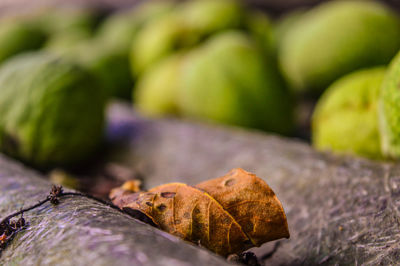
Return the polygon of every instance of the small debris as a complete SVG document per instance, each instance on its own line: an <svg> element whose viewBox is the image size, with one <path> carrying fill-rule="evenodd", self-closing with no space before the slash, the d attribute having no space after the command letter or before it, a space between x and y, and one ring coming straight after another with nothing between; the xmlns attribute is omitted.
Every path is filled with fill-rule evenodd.
<svg viewBox="0 0 400 266"><path fill-rule="evenodd" d="M232 263L248 265L249 266L260 266L260 264L256 256L253 252L244 252L239 255L235 254L232 254L227 257L227 261Z"/></svg>
<svg viewBox="0 0 400 266"><path fill-rule="evenodd" d="M59 197L63 194L63 190L62 186L54 185L53 184L51 191L50 190L50 195L48 197L51 203L55 205L57 205L59 202Z"/></svg>

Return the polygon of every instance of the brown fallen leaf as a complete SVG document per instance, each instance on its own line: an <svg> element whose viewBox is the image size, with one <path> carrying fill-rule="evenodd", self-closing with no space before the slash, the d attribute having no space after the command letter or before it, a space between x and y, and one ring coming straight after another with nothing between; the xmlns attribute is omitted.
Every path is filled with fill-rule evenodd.
<svg viewBox="0 0 400 266"><path fill-rule="evenodd" d="M239 253L251 247L259 246L268 241L290 237L285 213L280 202L273 191L264 181L253 174L238 168L232 170L225 176L203 182L193 187L182 183L171 183L155 187L146 192L135 192L129 190L129 186L113 189L109 195L115 205L142 220L156 226L165 231L186 240L203 246L218 254L225 256L234 253Z"/></svg>

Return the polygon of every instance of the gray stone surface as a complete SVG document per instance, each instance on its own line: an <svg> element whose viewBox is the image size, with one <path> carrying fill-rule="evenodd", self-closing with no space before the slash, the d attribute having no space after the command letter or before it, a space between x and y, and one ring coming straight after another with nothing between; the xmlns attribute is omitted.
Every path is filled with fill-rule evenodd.
<svg viewBox="0 0 400 266"><path fill-rule="evenodd" d="M225 260L199 247L187 243L148 225L140 222L101 203L81 197L66 196L61 199L59 205L54 206L48 203L23 215L29 224L27 228L18 234L0 256L0 265L115 265L219 265L228 264ZM21 165L0 155L0 219L21 208L29 206L45 198L49 194L50 184L36 173L25 168Z"/></svg>
<svg viewBox="0 0 400 266"><path fill-rule="evenodd" d="M137 170L145 179L147 188L167 182L179 181L191 184L222 175L232 168L241 167L262 177L275 191L287 213L291 239L282 241L276 253L264 261L267 265L313 265L317 264L332 265L385 265L398 264L400 260L400 165L375 162L357 158L334 156L317 152L304 143L262 133L211 125L204 125L170 119L154 121L140 119L135 116L129 106L115 105L110 109L109 116L111 121L108 130L108 138L113 147L106 159ZM254 250L261 257L272 248L272 242Z"/></svg>

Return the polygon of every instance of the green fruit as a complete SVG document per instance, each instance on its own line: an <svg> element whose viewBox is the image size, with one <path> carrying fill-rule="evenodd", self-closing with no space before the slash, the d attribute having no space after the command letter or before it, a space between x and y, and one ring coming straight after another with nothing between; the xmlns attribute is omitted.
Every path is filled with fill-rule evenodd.
<svg viewBox="0 0 400 266"><path fill-rule="evenodd" d="M323 4L302 15L285 35L282 44L279 57L282 69L293 89L300 91L309 91L315 93L320 93L332 82L343 75L361 68L387 64L396 53L400 46L400 22L396 13L379 2L365 1L357 1L334 1Z"/></svg>
<svg viewBox="0 0 400 266"><path fill-rule="evenodd" d="M54 34L46 43L44 48L48 50L66 50L71 48L72 47L92 38L92 34L84 31L71 31L67 32L58 34Z"/></svg>
<svg viewBox="0 0 400 266"><path fill-rule="evenodd" d="M184 32L185 30L181 18L175 14L169 14L153 21L144 27L137 35L133 43L131 53L131 65L133 76L138 76L151 67L151 65L164 58L181 48L187 47L191 45L186 41Z"/></svg>
<svg viewBox="0 0 400 266"><path fill-rule="evenodd" d="M84 41L72 47L53 47L49 48L50 51L64 58L79 64L91 72L103 89L106 95L110 97L117 97L129 99L131 96L131 89L133 85L133 82L130 71L129 56L123 48L109 43L105 43L99 42L96 38Z"/></svg>
<svg viewBox="0 0 400 266"><path fill-rule="evenodd" d="M12 20L2 20L0 23L0 63L12 56L25 51L39 49L42 45L46 39L45 34L40 30L34 27L32 27L23 22L16 21Z"/></svg>
<svg viewBox="0 0 400 266"><path fill-rule="evenodd" d="M191 48L198 43L210 35L223 30L231 28L236 28L241 25L242 17L241 6L234 1L228 0L221 0L217 1L211 0L198 0L186 2L177 8L176 11L151 22L144 27L138 34L132 45L131 60L132 70L135 77L145 72L151 65L177 51L183 49Z"/></svg>
<svg viewBox="0 0 400 266"><path fill-rule="evenodd" d="M301 18L303 14L305 14L306 11L302 9L299 9L292 11L279 18L275 23L273 29L273 39L274 45L276 50L279 50L281 48L283 40L285 39L286 33L290 31L292 27L295 27L297 23Z"/></svg>
<svg viewBox="0 0 400 266"><path fill-rule="evenodd" d="M78 66L44 53L30 53L18 56L6 62L0 69L0 130L0 150L8 154L34 165L42 167L53 165L65 165L79 162L87 158L97 147L102 138L104 119L104 98L90 75Z"/></svg>
<svg viewBox="0 0 400 266"><path fill-rule="evenodd" d="M313 116L312 127L312 140L315 147L320 150L330 150L337 153L345 153L357 155L375 159L383 158L380 147L380 136L378 128L378 119L377 108L380 89L385 72L385 68L379 67L370 69L358 71L345 76L332 84L322 96L317 105Z"/></svg>
<svg viewBox="0 0 400 266"><path fill-rule="evenodd" d="M186 29L194 34L199 38L203 38L213 33L228 29L240 27L243 23L243 9L239 2L234 0L194 0L185 2L179 9L178 11L183 18L184 24L188 28Z"/></svg>
<svg viewBox="0 0 400 266"><path fill-rule="evenodd" d="M273 29L271 21L269 17L265 13L253 11L247 14L245 25L246 23L246 28L252 36L259 44L266 54L270 54L275 51L274 42L274 38L272 29Z"/></svg>
<svg viewBox="0 0 400 266"><path fill-rule="evenodd" d="M293 124L291 98L285 88L273 61L266 61L262 59L262 53L257 49L255 44L243 33L233 31L219 34L215 36L198 49L191 52L185 60L183 67L182 82L180 89L179 106L183 113L189 117L248 127L252 127L287 134L292 130Z"/></svg>
<svg viewBox="0 0 400 266"><path fill-rule="evenodd" d="M79 32L92 33L96 26L99 20L99 15L95 11L91 9L73 8L51 8L43 10L40 14L37 15L36 22L33 18L31 22L35 23L46 31L49 35L66 33L71 31L75 32Z"/></svg>
<svg viewBox="0 0 400 266"><path fill-rule="evenodd" d="M145 24L154 19L162 16L172 11L175 5L172 1L164 1L149 1L142 4L138 7L124 12L120 12L110 15L99 27L97 31L97 35L100 40L106 42L111 42L122 47L128 51L131 46L131 44L137 33Z"/></svg>
<svg viewBox="0 0 400 266"><path fill-rule="evenodd" d="M381 90L378 112L379 116L381 139L381 144L382 152L387 156L393 158L400 158L400 92L399 88L400 78L400 52L392 61L384 79Z"/></svg>
<svg viewBox="0 0 400 266"><path fill-rule="evenodd" d="M178 54L177 55L173 55L164 59L151 68L140 78L135 89L135 93L134 97L135 105L140 112L148 116L162 116L167 114L178 115L177 96L179 89L182 60L184 55Z"/></svg>

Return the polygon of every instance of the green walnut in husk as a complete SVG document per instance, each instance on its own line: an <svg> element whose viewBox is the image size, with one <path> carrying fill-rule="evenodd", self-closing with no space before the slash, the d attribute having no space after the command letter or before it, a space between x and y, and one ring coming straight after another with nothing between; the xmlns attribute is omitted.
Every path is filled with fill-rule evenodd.
<svg viewBox="0 0 400 266"><path fill-rule="evenodd" d="M267 55L271 55L271 54L275 56L275 47L273 29L273 25L268 15L262 12L258 11L250 11L246 16L245 25L246 29L251 35L259 44L260 46Z"/></svg>
<svg viewBox="0 0 400 266"><path fill-rule="evenodd" d="M97 38L92 38L79 43L72 47L64 46L58 46L48 47L49 51L71 61L76 62L91 72L101 86L103 90L108 97L118 97L127 99L131 97L131 90L133 85L133 81L131 76L130 69L129 58L124 49L120 46L109 43L98 42Z"/></svg>
<svg viewBox="0 0 400 266"><path fill-rule="evenodd" d="M290 31L292 27L296 27L295 26L300 19L301 19L302 15L306 13L306 9L297 9L285 14L274 22L273 29L273 39L274 47L277 52L282 47L282 43L285 38L286 34Z"/></svg>
<svg viewBox="0 0 400 266"><path fill-rule="evenodd" d="M131 44L139 30L149 22L170 12L175 8L175 3L172 1L161 0L157 1L147 1L141 4L137 7L127 11L119 12L113 14L106 18L100 25L96 33L96 34L100 41L107 42L111 42L122 47L128 51L130 50Z"/></svg>
<svg viewBox="0 0 400 266"><path fill-rule="evenodd" d="M400 158L400 92L399 88L400 78L400 52L392 61L388 70L385 76L381 90L378 109L380 126L381 140L381 145L383 153L387 156L396 159Z"/></svg>
<svg viewBox="0 0 400 266"><path fill-rule="evenodd" d="M232 31L216 35L203 45L189 54L184 62L182 76L182 83L179 95L179 106L183 114L194 118L219 122L223 123L255 128L287 134L291 132L293 126L292 105L292 99L277 71L275 62L263 60L263 55L252 40L246 35L240 32Z"/></svg>
<svg viewBox="0 0 400 266"><path fill-rule="evenodd" d="M45 167L53 165L70 165L86 159L95 151L102 139L104 123L104 110L105 100L102 92L88 73L79 66L45 53L28 53L13 58L6 62L0 69L0 130L0 151L39 167Z"/></svg>
<svg viewBox="0 0 400 266"><path fill-rule="evenodd" d="M132 45L131 56L131 67L133 76L138 77L160 60L168 56L177 50L186 47L192 46L185 38L183 22L180 17L174 13L164 16L153 21L144 27L137 35Z"/></svg>
<svg viewBox="0 0 400 266"><path fill-rule="evenodd" d="M211 0L195 0L191 1L188 1L182 4L177 12L182 16L187 30L193 33L193 37L203 39L211 34L228 29L241 27L243 25L244 15L243 8L238 1L232 0L221 0L217 1Z"/></svg>
<svg viewBox="0 0 400 266"><path fill-rule="evenodd" d="M170 56L158 63L150 69L139 79L134 91L134 99L135 105L141 113L150 116L178 115L179 111L177 101L181 79L181 69L184 58L184 54L176 54Z"/></svg>
<svg viewBox="0 0 400 266"><path fill-rule="evenodd" d="M280 63L283 71L294 90L303 92L320 93L334 81L344 75L358 69L387 64L400 48L400 20L396 13L381 3L370 1L329 1L303 14L286 33L282 41L282 46L279 50Z"/></svg>
<svg viewBox="0 0 400 266"><path fill-rule="evenodd" d="M35 17L31 18L32 23L42 28L46 31L48 35L54 35L72 32L83 32L92 33L100 20L100 14L93 9L83 8L79 8L62 7L58 8L48 8L38 12Z"/></svg>
<svg viewBox="0 0 400 266"><path fill-rule="evenodd" d="M149 1L134 9L112 15L103 22L97 32L93 45L101 45L93 52L89 52L91 58L87 61L89 66L106 86L106 90L110 92L110 95L125 98L127 99L131 97L131 89L133 85L133 78L131 74L130 55L132 43L135 39L139 31L148 23L171 12L175 5L172 1ZM107 47L102 56L102 47Z"/></svg>
<svg viewBox="0 0 400 266"><path fill-rule="evenodd" d="M57 34L51 37L46 43L44 49L49 50L65 50L72 49L70 48L78 45L83 42L90 40L92 38L92 34L88 32L84 31L69 31L71 32L66 32L61 34Z"/></svg>
<svg viewBox="0 0 400 266"><path fill-rule="evenodd" d="M19 53L31 50L35 50L40 48L46 40L46 34L41 30L36 27L31 26L24 22L12 19L4 19L0 21L0 63L13 56Z"/></svg>
<svg viewBox="0 0 400 266"><path fill-rule="evenodd" d="M198 0L194 1L189 1L176 8L176 10L149 23L141 30L138 33L132 45L131 60L133 74L137 76L143 73L150 68L152 64L162 59L179 50L190 48L194 46L209 36L220 31L232 28L236 28L240 26L242 22L242 10L240 6L237 2L228 0L215 1L211 0Z"/></svg>
<svg viewBox="0 0 400 266"><path fill-rule="evenodd" d="M374 159L383 159L380 146L380 136L378 126L378 116L377 109L380 90L385 73L385 67L371 68L373 69L362 70L352 73L338 80L330 86L319 101L316 108L313 118L312 128L313 134L312 138L314 146L320 150L328 150L338 153L344 153L367 157Z"/></svg>

